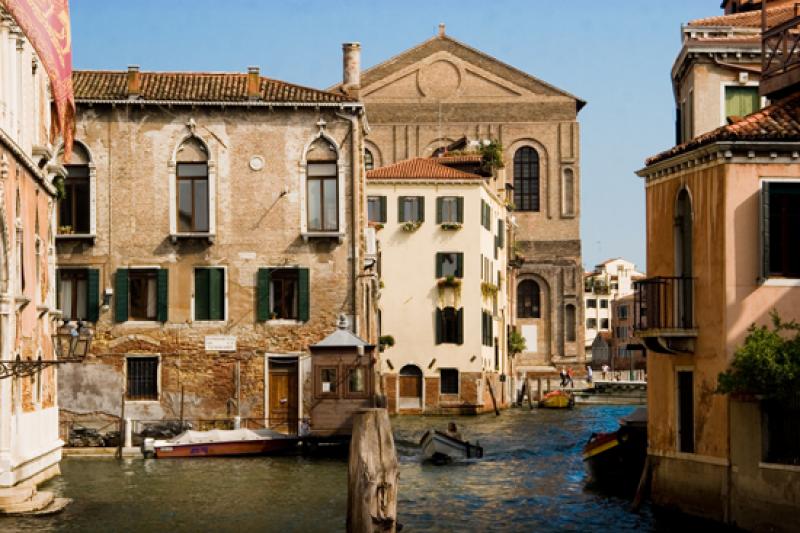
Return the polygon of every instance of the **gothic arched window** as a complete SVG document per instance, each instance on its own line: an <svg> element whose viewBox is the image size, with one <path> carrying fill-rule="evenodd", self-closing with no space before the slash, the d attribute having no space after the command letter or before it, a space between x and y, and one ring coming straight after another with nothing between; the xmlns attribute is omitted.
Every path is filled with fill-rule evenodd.
<svg viewBox="0 0 800 533"><path fill-rule="evenodd" d="M523 146L516 151L514 155L513 165L514 175L514 202L516 211L540 211L540 201L539 180L540 172L539 155L537 151L528 146Z"/></svg>

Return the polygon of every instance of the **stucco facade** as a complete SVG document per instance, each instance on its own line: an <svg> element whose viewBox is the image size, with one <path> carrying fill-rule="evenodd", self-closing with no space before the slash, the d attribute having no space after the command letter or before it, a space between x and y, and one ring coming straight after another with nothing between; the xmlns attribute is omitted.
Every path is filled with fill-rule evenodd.
<svg viewBox="0 0 800 533"><path fill-rule="evenodd" d="M263 92L266 83L254 68L246 75L224 74L226 83L248 88L239 101L220 101L211 95L192 103L176 95L162 96L176 105L161 105L152 93L167 73L141 73L131 68L125 85L128 92L143 91L121 101L91 93L102 73L77 72L78 129L76 135L89 175L91 219L89 232L59 225L58 256L59 274L83 270L97 272L98 286L90 304L98 306L91 363L59 375L64 420L117 417L125 401L125 416L137 420L175 420L181 413L188 420L243 418L293 431L309 415L310 365L307 348L335 330L339 314L348 316L353 332L375 343L377 329L373 301L378 282L365 261L365 197L362 155L363 109L357 101L286 84L287 102ZM182 229L184 209L180 199L182 165L199 158L208 188L204 204L190 211L195 224L201 211L201 231ZM135 272L156 272L159 280L147 286L151 317L137 318L133 290ZM326 178L334 188L322 208L310 185L319 172L329 172ZM140 359L157 369L143 394L131 374ZM192 73L179 76L176 86L191 85ZM215 336L223 336L223 346L209 345ZM323 208L322 223L313 214Z"/></svg>
<svg viewBox="0 0 800 533"><path fill-rule="evenodd" d="M442 25L438 36L362 72L360 82L360 95L366 106L371 130L364 144L377 167L414 157L428 157L456 142L496 140L503 146L505 167L500 179L511 188L515 180L515 156L526 153L536 156L535 205L517 206L511 220L517 235L514 253L520 264L516 274L516 284L529 280L537 282L541 303L537 316L516 317L517 326L527 328L528 349L515 357L515 368L521 378L529 370L562 362L576 362L584 360L581 249L579 230L580 206L580 152L578 112L585 103L576 97L501 62L446 35ZM516 312L512 301L511 316Z"/></svg>

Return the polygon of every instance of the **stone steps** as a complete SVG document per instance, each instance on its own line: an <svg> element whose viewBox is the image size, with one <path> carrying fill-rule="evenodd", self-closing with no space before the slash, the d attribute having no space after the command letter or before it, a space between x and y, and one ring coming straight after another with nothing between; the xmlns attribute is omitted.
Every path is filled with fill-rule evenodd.
<svg viewBox="0 0 800 533"><path fill-rule="evenodd" d="M29 499L16 503L3 505L0 509L3 513L9 514L26 513L39 511L50 505L54 500L54 493L45 491L41 492L36 491Z"/></svg>
<svg viewBox="0 0 800 533"><path fill-rule="evenodd" d="M32 498L35 492L35 488L30 486L17 486L0 489L0 509L7 505L17 504L23 502Z"/></svg>
<svg viewBox="0 0 800 533"><path fill-rule="evenodd" d="M71 501L69 498L56 498L52 492L46 491L37 491L35 487L23 485L21 486L0 489L0 515L33 515L50 514L58 512L64 509Z"/></svg>

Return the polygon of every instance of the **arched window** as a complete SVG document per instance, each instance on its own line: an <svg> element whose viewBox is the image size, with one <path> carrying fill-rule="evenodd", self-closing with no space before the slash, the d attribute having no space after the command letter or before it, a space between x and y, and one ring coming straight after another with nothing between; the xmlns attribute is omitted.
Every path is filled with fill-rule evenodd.
<svg viewBox="0 0 800 533"><path fill-rule="evenodd" d="M540 211L539 176L540 171L539 164L539 154L531 147L525 146L518 149L514 155L514 196L515 210L520 211Z"/></svg>
<svg viewBox="0 0 800 533"><path fill-rule="evenodd" d="M65 165L67 172L67 177L64 183L65 197L59 201L58 216L58 234L91 234L90 174L90 158L84 147L78 143L74 143L70 164Z"/></svg>
<svg viewBox="0 0 800 533"><path fill-rule="evenodd" d="M692 215L691 200L688 192L684 187L678 194L676 203L674 223L675 239L675 275L679 277L692 277Z"/></svg>
<svg viewBox="0 0 800 533"><path fill-rule="evenodd" d="M563 214L566 216L575 216L575 194L574 171L568 167L563 173Z"/></svg>
<svg viewBox="0 0 800 533"><path fill-rule="evenodd" d="M336 148L323 138L318 138L310 147L306 155L307 165L306 183L307 191L307 227L309 231L338 231L339 227L338 206L338 178L337 155Z"/></svg>
<svg viewBox="0 0 800 533"><path fill-rule="evenodd" d="M533 280L525 280L519 283L517 290L517 318L541 318L540 301L540 288L537 282Z"/></svg>
<svg viewBox="0 0 800 533"><path fill-rule="evenodd" d="M374 169L374 157L372 153L369 149L365 148L364 151L364 159L365 171L369 171Z"/></svg>
<svg viewBox="0 0 800 533"><path fill-rule="evenodd" d="M576 342L576 310L575 306L571 304L567 304L565 307L565 332L566 342Z"/></svg>
<svg viewBox="0 0 800 533"><path fill-rule="evenodd" d="M181 233L204 233L209 232L209 188L208 155L206 147L195 137L190 137L179 147L176 158L177 225L177 230Z"/></svg>

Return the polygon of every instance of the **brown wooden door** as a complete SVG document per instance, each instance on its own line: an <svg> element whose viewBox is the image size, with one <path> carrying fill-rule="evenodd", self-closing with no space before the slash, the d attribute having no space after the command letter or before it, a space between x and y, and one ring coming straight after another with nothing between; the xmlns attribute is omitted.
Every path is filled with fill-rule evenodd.
<svg viewBox="0 0 800 533"><path fill-rule="evenodd" d="M292 365L279 364L274 367L270 361L269 382L269 426L276 430L293 434L297 431L298 384L296 363Z"/></svg>
<svg viewBox="0 0 800 533"><path fill-rule="evenodd" d="M421 376L402 376L401 374L399 383L400 383L399 393L400 397L409 398L421 398L422 392L422 380Z"/></svg>

